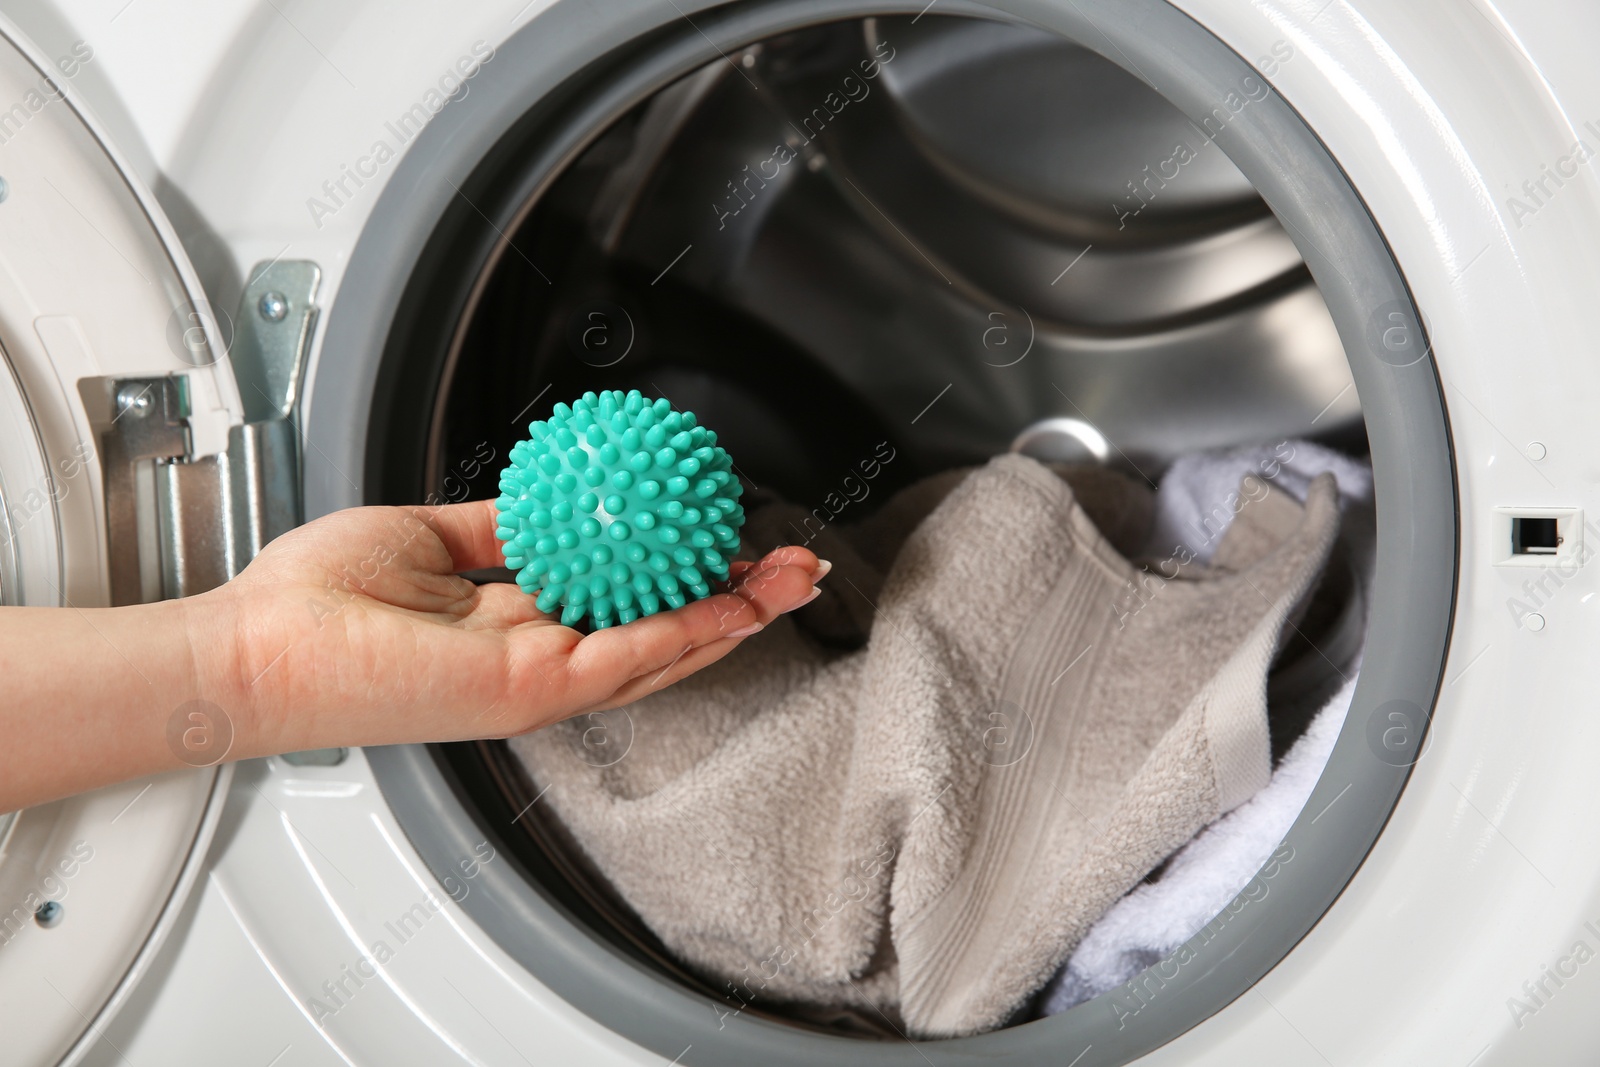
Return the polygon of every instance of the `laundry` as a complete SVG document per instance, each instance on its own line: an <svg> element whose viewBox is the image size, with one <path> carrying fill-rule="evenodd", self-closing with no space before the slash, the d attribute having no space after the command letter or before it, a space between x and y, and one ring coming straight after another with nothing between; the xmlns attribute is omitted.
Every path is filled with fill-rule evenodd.
<svg viewBox="0 0 1600 1067"><path fill-rule="evenodd" d="M1295 744L1260 793L1203 831L1168 862L1159 880L1136 887L1096 923L1046 990L1041 1009L1042 1015L1053 1015L1131 981L1139 972L1176 952L1239 895L1262 868L1298 816L1317 781L1342 726L1355 687L1353 678L1329 703Z"/></svg>
<svg viewBox="0 0 1600 1067"><path fill-rule="evenodd" d="M1143 575L1127 558L1153 513L1149 490L1102 470L1056 471L1013 454L908 490L854 531L831 526L815 546L835 564L818 639L798 617L783 617L720 664L627 708L635 732L626 757L599 769L584 757L582 723L567 723L511 742L534 782L598 870L672 952L724 990L729 1012L798 1004L875 1012L916 1037L967 1035L1004 1024L1042 987L1098 917L1203 826L1254 795L1271 777L1265 678L1281 639L1317 581L1339 526L1336 481L1326 473L1312 482L1303 508L1256 477L1208 567L1179 563L1143 610L1123 621L1111 608L1120 590ZM784 517L777 503L768 517L752 506L750 532Z"/></svg>
<svg viewBox="0 0 1600 1067"><path fill-rule="evenodd" d="M1343 680L1273 772L1272 782L1254 797L1204 830L1165 864L1159 880L1137 886L1095 924L1045 991L1040 1014L1055 1014L1123 984L1178 949L1223 910L1268 861L1302 809L1323 770L1351 703L1360 661L1359 648L1344 656L1329 642L1319 649L1335 658L1329 665ZM1310 442L1296 440L1267 447L1250 446L1181 457L1163 476L1155 506L1156 520L1145 552L1153 556L1182 543L1198 558L1208 558L1218 539L1212 528L1220 502L1248 475L1261 477L1296 499L1303 499L1313 479L1327 470L1336 474L1343 522L1338 535L1354 577L1355 619L1364 625L1373 567L1371 468L1363 461Z"/></svg>
<svg viewBox="0 0 1600 1067"><path fill-rule="evenodd" d="M1370 564L1373 536L1372 509L1372 472L1368 463L1311 441L1292 439L1269 445L1252 445L1184 455L1175 460L1162 477L1154 505L1155 517L1139 554L1158 559L1183 545L1202 563L1210 560L1237 505L1243 478L1257 477L1303 502L1313 480L1324 472L1335 474L1342 512L1358 514L1360 520L1343 524L1340 537L1350 543L1356 556Z"/></svg>

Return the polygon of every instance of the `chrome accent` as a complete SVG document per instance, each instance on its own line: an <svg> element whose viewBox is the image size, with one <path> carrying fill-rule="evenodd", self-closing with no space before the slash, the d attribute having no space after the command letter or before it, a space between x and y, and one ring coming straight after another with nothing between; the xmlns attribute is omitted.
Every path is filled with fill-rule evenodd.
<svg viewBox="0 0 1600 1067"><path fill-rule="evenodd" d="M239 572L268 541L301 522L298 440L294 420L317 311L314 301L321 269L306 261L276 261L258 265L243 293L231 357L247 421L231 428L226 452L194 457L188 423L190 413L186 377L84 380L79 387L102 440L112 604L123 604L190 595L217 586Z"/></svg>
<svg viewBox="0 0 1600 1067"><path fill-rule="evenodd" d="M321 269L311 261L277 260L255 265L240 299L235 335L230 353L248 423L294 418L318 312L315 299L320 283Z"/></svg>

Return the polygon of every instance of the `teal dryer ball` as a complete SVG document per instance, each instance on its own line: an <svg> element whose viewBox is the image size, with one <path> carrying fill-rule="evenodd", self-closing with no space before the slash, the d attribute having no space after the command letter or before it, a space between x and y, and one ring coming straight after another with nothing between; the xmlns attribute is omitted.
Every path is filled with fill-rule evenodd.
<svg viewBox="0 0 1600 1067"><path fill-rule="evenodd" d="M745 517L738 500L742 492L728 453L717 445L717 434L699 425L693 412L675 410L667 399L646 400L639 391L611 390L555 405L550 419L529 424L530 439L516 444L500 477L497 532L507 567L516 571L516 584L547 614L560 609L560 622L571 627L588 617L596 629L624 623L710 595L712 580L726 580Z"/></svg>

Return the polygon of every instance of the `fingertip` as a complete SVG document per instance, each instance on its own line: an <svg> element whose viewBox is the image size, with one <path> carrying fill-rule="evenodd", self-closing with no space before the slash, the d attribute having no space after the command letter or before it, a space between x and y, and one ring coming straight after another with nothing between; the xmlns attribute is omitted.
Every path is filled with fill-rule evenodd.
<svg viewBox="0 0 1600 1067"><path fill-rule="evenodd" d="M789 607L782 609L782 613L789 613L807 605L816 599L823 591L819 588L813 587L808 595L803 598Z"/></svg>
<svg viewBox="0 0 1600 1067"><path fill-rule="evenodd" d="M777 615L797 607L809 597L815 588L808 572L797 566L774 566L758 570L745 576L734 588L734 594L752 604L761 621L768 622Z"/></svg>
<svg viewBox="0 0 1600 1067"><path fill-rule="evenodd" d="M781 546L767 553L758 561L739 560L730 563L727 583L733 585L753 571L769 571L774 567L789 566L796 567L808 573L813 581L818 581L832 569L832 563L818 558L812 551L800 546Z"/></svg>
<svg viewBox="0 0 1600 1067"><path fill-rule="evenodd" d="M785 545L766 553L760 561L761 566L792 566L800 568L809 574L815 573L819 565L818 557L810 550L801 546Z"/></svg>

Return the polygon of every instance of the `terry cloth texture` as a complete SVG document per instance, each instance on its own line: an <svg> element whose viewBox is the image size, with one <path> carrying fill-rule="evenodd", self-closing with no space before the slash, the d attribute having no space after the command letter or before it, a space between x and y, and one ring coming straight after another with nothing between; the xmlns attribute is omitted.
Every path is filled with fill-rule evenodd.
<svg viewBox="0 0 1600 1067"><path fill-rule="evenodd" d="M1305 804L1325 766L1344 721L1355 687L1353 677L1317 716L1274 771L1271 783L1242 805L1206 829L1168 861L1158 881L1137 886L1096 922L1045 991L1040 1014L1053 1015L1122 985L1189 942L1247 888L1271 858Z"/></svg>
<svg viewBox="0 0 1600 1067"><path fill-rule="evenodd" d="M670 950L728 990L729 1011L791 1003L875 1009L921 1038L976 1033L1005 1023L1055 972L1095 919L1197 830L1265 786L1271 771L1265 695L1267 671L1292 616L1314 585L1338 528L1334 478L1317 478L1302 510L1257 481L1233 523L1247 542L1228 547L1227 570L1176 564L1153 584L1096 529L1084 502L1098 494L1107 526L1150 509L1145 491L1101 473L1082 476L1084 503L1067 480L1024 456L1002 456L965 476L951 491L913 487L848 555L827 547L834 597L859 596L869 632L861 649L843 653L811 637L788 615L714 667L629 707L634 740L625 758L598 769L586 755L582 722L562 724L511 742L535 783L597 868ZM897 555L883 530L897 519L911 529ZM848 607L837 606L833 637L849 638Z"/></svg>
<svg viewBox="0 0 1600 1067"><path fill-rule="evenodd" d="M1140 884L1097 921L1041 997L1041 1015L1055 1014L1126 983L1185 944L1242 892L1266 865L1302 809L1321 774L1344 721L1354 692L1374 565L1371 470L1367 463L1309 442L1291 441L1276 445L1238 448L1184 456L1164 474L1154 508L1159 518L1146 551L1159 556L1184 543L1199 558L1209 557L1226 525L1218 526L1218 515L1246 476L1255 475L1301 500L1316 476L1330 470L1338 480L1342 521L1334 553L1350 570L1347 589L1334 589L1327 570L1317 594L1318 601L1344 596L1356 624L1351 634L1316 633L1314 654L1322 673L1335 675L1340 688L1319 707L1308 728L1294 740L1266 788L1207 828L1168 861L1156 881ZM1285 717L1281 698L1269 688L1269 720L1278 725ZM1280 657L1273 670L1277 679L1290 672Z"/></svg>

